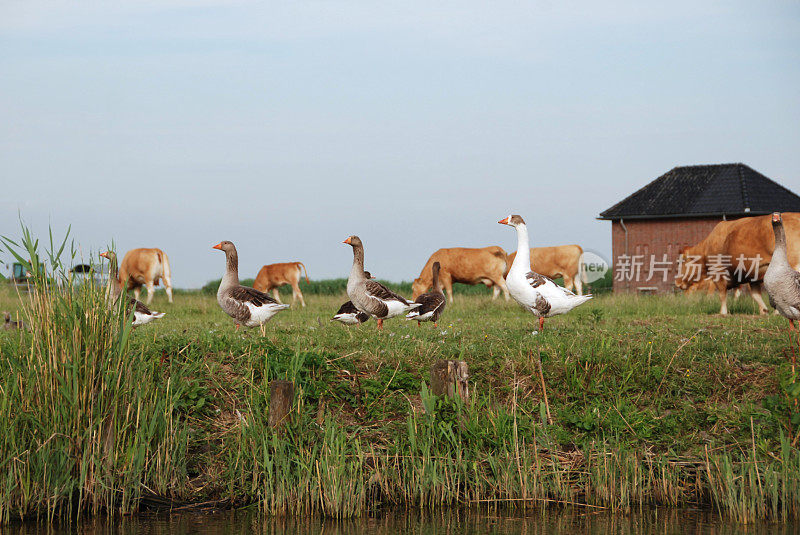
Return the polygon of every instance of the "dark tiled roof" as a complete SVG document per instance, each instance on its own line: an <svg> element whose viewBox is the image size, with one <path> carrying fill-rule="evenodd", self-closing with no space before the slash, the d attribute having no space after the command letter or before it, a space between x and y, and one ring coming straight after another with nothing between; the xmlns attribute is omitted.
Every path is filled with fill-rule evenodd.
<svg viewBox="0 0 800 535"><path fill-rule="evenodd" d="M693 216L754 215L782 211L800 212L800 197L792 192L744 164L743 163L707 165L676 167L600 214L600 219L641 218L669 218Z"/></svg>

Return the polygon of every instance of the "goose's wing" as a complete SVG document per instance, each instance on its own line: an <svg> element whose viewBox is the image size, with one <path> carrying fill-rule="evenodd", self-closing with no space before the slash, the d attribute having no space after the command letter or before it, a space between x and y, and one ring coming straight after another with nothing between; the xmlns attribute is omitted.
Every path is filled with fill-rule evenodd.
<svg viewBox="0 0 800 535"><path fill-rule="evenodd" d="M524 276L529 285L533 288L538 288L541 286L543 286L549 282L554 284L551 279L538 273L530 271Z"/></svg>
<svg viewBox="0 0 800 535"><path fill-rule="evenodd" d="M136 313L147 315L153 315L153 311L152 311L144 304L136 299L131 297L129 301L129 312L132 308Z"/></svg>
<svg viewBox="0 0 800 535"><path fill-rule="evenodd" d="M276 300L264 293L249 287L239 286L228 289L224 297L225 305L223 309L238 322L246 322L250 320L254 309L265 307L279 306Z"/></svg>
<svg viewBox="0 0 800 535"><path fill-rule="evenodd" d="M532 271L531 271L526 274L526 281L534 288L541 292L546 288L554 292L558 292L566 296L577 296L573 292L566 288L557 284L550 278Z"/></svg>
<svg viewBox="0 0 800 535"><path fill-rule="evenodd" d="M795 271L794 269L790 269L789 277L786 277L787 281L785 286L786 288L785 293L794 308L800 308L800 272ZM770 301L772 305L772 299L770 295Z"/></svg>
<svg viewBox="0 0 800 535"><path fill-rule="evenodd" d="M532 288L536 289L536 296L534 302L531 307L536 314L540 316L546 316L550 311L552 305L541 292L545 286L554 286L557 288L562 288L557 285L549 278L535 272L531 271L526 274L526 280Z"/></svg>
<svg viewBox="0 0 800 535"><path fill-rule="evenodd" d="M373 280L367 280L365 284L365 292L368 297L382 301L397 301L405 305L409 304L406 299L390 290L381 284Z"/></svg>
<svg viewBox="0 0 800 535"><path fill-rule="evenodd" d="M355 314L359 312L358 310L352 302L353 301L347 301L340 307L336 314L336 315L343 314Z"/></svg>
<svg viewBox="0 0 800 535"><path fill-rule="evenodd" d="M126 314L130 314L132 311L136 314L144 315L148 316L156 314L151 310L142 302L132 297L127 297L127 304L125 310Z"/></svg>
<svg viewBox="0 0 800 535"><path fill-rule="evenodd" d="M792 271L792 284L795 291L799 294L800 294L800 272L793 270Z"/></svg>
<svg viewBox="0 0 800 535"><path fill-rule="evenodd" d="M420 295L415 302L422 305L416 310L421 314L431 312L435 312L445 305L445 300L443 294L436 292L431 292Z"/></svg>
<svg viewBox="0 0 800 535"><path fill-rule="evenodd" d="M228 298L236 301L246 306L249 302L252 306L259 307L271 305L277 305L278 303L275 299L268 295L253 288L244 286L236 286L228 291Z"/></svg>

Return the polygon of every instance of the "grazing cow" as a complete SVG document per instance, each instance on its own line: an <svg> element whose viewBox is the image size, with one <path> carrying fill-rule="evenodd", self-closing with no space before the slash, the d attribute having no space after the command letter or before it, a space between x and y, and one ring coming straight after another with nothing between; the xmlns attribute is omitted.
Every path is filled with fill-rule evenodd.
<svg viewBox="0 0 800 535"><path fill-rule="evenodd" d="M693 284L685 289L686 294L697 293L704 293L710 296L716 293L717 289L713 281L709 279L704 279ZM734 299L738 299L744 290L748 295L752 294L752 289L749 283L742 283L739 287L728 289L728 293L732 295Z"/></svg>
<svg viewBox="0 0 800 535"><path fill-rule="evenodd" d="M259 271L254 282L253 287L257 290L266 293L272 291L274 298L280 303L278 287L288 284L291 285L293 297L292 305L298 297L303 308L306 306L303 295L299 287L299 283L301 274L301 267L305 274L305 279L308 284L310 282L304 264L300 262L290 262L265 265Z"/></svg>
<svg viewBox="0 0 800 535"><path fill-rule="evenodd" d="M169 302L173 302L170 267L168 257L163 251L157 248L139 248L128 251L125 255L119 267L119 281L122 289L133 289L135 299L139 299L140 292L143 285L147 287L147 295L146 304L151 304L154 296L154 287L158 285L161 278L163 281Z"/></svg>
<svg viewBox="0 0 800 535"><path fill-rule="evenodd" d="M676 287L686 291L706 289L710 283L715 291L719 293L721 302L720 314L727 314L727 290L749 283L750 294L757 303L761 314L767 314L767 308L762 297L762 280L771 259L774 247L774 236L769 215L719 222L704 240L694 246L684 248L679 257L680 268L675 280ZM800 266L800 213L785 213L783 217L787 238L789 262L797 270Z"/></svg>
<svg viewBox="0 0 800 535"><path fill-rule="evenodd" d="M424 266L419 277L413 281L412 288L414 301L432 286L432 266L435 261L440 263L440 272L439 277L441 286L447 293L451 304L453 300L452 286L453 282L473 285L481 283L493 288L493 298L494 300L502 289L506 301L510 299L504 278L508 269L506 252L500 246L491 246L482 248L443 248L433 253Z"/></svg>
<svg viewBox="0 0 800 535"><path fill-rule="evenodd" d="M579 245L560 245L562 246L539 247L531 248L531 270L552 279L563 278L565 287L578 295L582 295L581 258L583 251ZM509 267L516 256L516 251L507 257Z"/></svg>

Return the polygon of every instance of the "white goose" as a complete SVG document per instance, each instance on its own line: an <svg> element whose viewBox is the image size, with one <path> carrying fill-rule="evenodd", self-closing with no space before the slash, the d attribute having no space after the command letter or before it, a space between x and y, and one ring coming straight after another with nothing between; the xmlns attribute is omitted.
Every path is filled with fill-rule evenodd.
<svg viewBox="0 0 800 535"><path fill-rule="evenodd" d="M520 215L511 215L498 222L516 228L518 243L516 256L506 278L506 284L510 295L521 305L539 318L539 330L543 330L544 318L562 314L567 312L591 299L592 295L579 296L563 287L556 284L550 279L532 271L530 261L530 248L528 232L524 221Z"/></svg>

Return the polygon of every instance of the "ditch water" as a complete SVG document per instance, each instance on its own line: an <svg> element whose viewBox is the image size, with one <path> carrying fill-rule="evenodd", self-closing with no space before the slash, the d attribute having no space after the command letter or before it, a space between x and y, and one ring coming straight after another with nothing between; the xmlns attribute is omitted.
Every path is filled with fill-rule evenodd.
<svg viewBox="0 0 800 535"><path fill-rule="evenodd" d="M143 515L113 519L95 519L70 528L23 522L0 528L0 534L17 534L21 535L75 533L90 535L121 534L173 535L208 534L215 535L242 534L287 535L434 535L442 534L497 535L566 535L576 534L665 535L687 533L698 535L770 534L783 535L800 533L800 524L755 523L746 525L725 520L712 511L691 509L653 509L627 514L571 509L549 509L519 514L449 510L436 513L388 513L377 516L353 520L336 520L317 518L277 518L264 516L254 511L230 511L214 513L187 513L167 515Z"/></svg>

